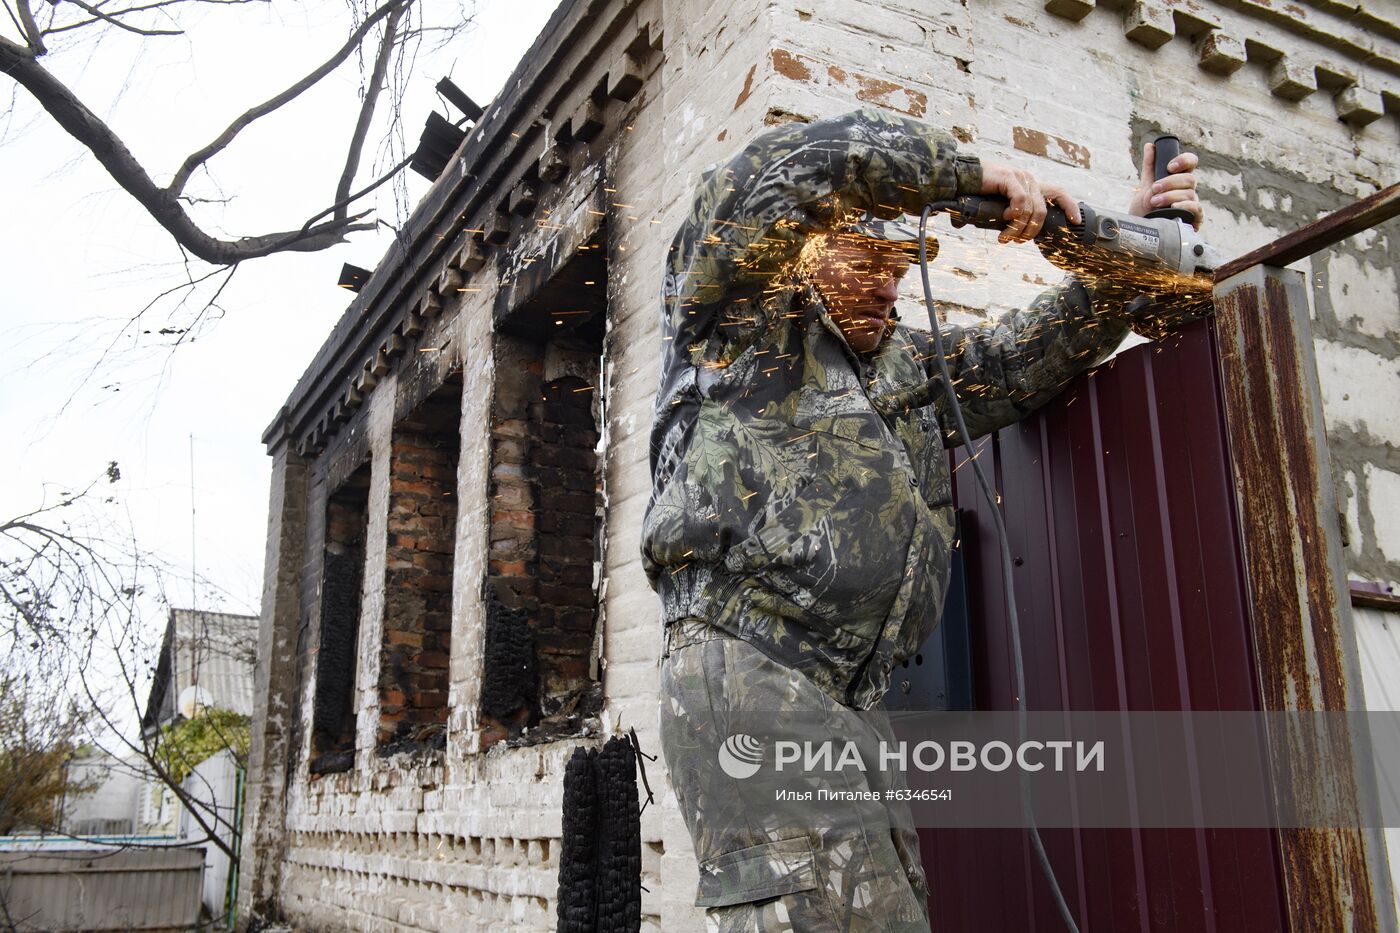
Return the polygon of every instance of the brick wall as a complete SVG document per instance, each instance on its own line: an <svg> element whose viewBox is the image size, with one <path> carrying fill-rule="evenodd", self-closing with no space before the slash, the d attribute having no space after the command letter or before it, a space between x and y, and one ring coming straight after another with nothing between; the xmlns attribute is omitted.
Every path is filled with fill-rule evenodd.
<svg viewBox="0 0 1400 933"><path fill-rule="evenodd" d="M536 629L541 689L540 712L545 720L575 711L590 686L597 601L594 578L600 486L595 449L600 434L592 412L596 386L574 375L545 382L540 402L532 404L532 419L539 427L540 440L530 453L539 493L537 510L539 607Z"/></svg>
<svg viewBox="0 0 1400 933"><path fill-rule="evenodd" d="M390 450L383 640L379 675L379 745L382 753L405 747L444 747L448 702L453 559L456 525L456 492L460 439L461 376L455 376L394 427Z"/></svg>
<svg viewBox="0 0 1400 933"><path fill-rule="evenodd" d="M315 673L311 770L320 772L345 770L352 765L355 742L354 684L357 665L357 650L366 546L368 496L370 467L368 463L351 475L341 488L328 497L325 511L324 548L321 570L321 610Z"/></svg>
<svg viewBox="0 0 1400 933"><path fill-rule="evenodd" d="M490 523L489 560L485 591L494 608L486 636L487 689L483 695L482 740L485 747L504 739L536 741L580 732L587 716L597 712L600 697L594 646L599 607L595 573L602 480L595 451L600 435L595 413L599 348L581 352L595 370L592 380L573 374L544 379L550 344L502 335L491 418Z"/></svg>

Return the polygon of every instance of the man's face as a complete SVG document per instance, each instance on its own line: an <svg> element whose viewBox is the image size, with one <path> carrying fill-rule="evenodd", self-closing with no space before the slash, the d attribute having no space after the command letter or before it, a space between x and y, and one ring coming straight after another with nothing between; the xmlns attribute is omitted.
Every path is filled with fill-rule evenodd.
<svg viewBox="0 0 1400 933"><path fill-rule="evenodd" d="M806 257L809 272L833 322L837 324L851 348L861 354L869 353L878 347L886 332L898 294L898 284L909 268L908 259L898 247L855 234L835 233L820 235L811 243Z"/></svg>

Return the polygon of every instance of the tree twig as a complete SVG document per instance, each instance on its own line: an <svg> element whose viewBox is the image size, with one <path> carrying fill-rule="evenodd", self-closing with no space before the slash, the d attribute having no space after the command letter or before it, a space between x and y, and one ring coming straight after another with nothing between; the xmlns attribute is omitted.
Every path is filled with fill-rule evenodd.
<svg viewBox="0 0 1400 933"><path fill-rule="evenodd" d="M212 142L189 156L176 173L167 189L172 195L181 192L194 170L228 145L248 125L257 119L280 108L317 83L347 59L360 44L373 25L397 9L415 0L389 0L368 17L353 32L345 44L325 62L293 85L266 101L251 108L237 118Z"/></svg>
<svg viewBox="0 0 1400 933"><path fill-rule="evenodd" d="M395 43L398 24L407 7L397 7L385 20L384 31L376 57L370 81L363 99L355 128L348 148L346 162L335 192L335 219L344 221L348 205L348 195L358 168L364 143L376 108L377 99L383 87L389 61Z"/></svg>
<svg viewBox="0 0 1400 933"><path fill-rule="evenodd" d="M14 10L11 6L8 0L4 0L4 5L6 12L14 25L18 33L22 36L24 35L24 27L20 22Z"/></svg>
<svg viewBox="0 0 1400 933"><path fill-rule="evenodd" d="M303 230L313 229L312 225L322 218L331 214L339 208L361 198L381 186L392 178L413 161L411 155L390 169L373 182L309 219L303 226ZM365 211L347 219L353 220L367 216L370 211Z"/></svg>
<svg viewBox="0 0 1400 933"><path fill-rule="evenodd" d="M101 19L97 16L58 26L49 26L42 31L42 35L51 35L80 28L99 22L108 17L113 18L191 2L196 2L220 5L238 5L250 3L267 3L271 0L158 0L154 2L103 13ZM108 0L100 0L94 5L100 9Z"/></svg>
<svg viewBox="0 0 1400 933"><path fill-rule="evenodd" d="M47 50L42 40L42 35L31 11L29 0L16 0L16 5L19 17L23 25L22 31L31 55L36 57L44 54Z"/></svg>
<svg viewBox="0 0 1400 933"><path fill-rule="evenodd" d="M143 36L175 36L184 34L183 30L169 30L145 29L123 22L114 15L105 13L99 9L80 0L66 0L91 14L97 19L104 21L121 29Z"/></svg>

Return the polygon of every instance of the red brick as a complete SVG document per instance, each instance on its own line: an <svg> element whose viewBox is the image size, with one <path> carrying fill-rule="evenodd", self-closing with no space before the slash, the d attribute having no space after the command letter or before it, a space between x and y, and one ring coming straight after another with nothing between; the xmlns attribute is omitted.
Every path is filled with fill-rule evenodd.
<svg viewBox="0 0 1400 933"><path fill-rule="evenodd" d="M530 570L524 561L506 561L490 560L489 565L491 572L511 576L525 577Z"/></svg>
<svg viewBox="0 0 1400 933"><path fill-rule="evenodd" d="M428 479L437 481L441 485L449 483L454 483L457 477L457 472L454 466L445 463L438 465L426 465L422 468L421 475Z"/></svg>
<svg viewBox="0 0 1400 933"><path fill-rule="evenodd" d="M581 683L586 682L591 664L588 656L576 657L558 658L556 663L551 664L551 673L559 679L574 683Z"/></svg>
<svg viewBox="0 0 1400 933"><path fill-rule="evenodd" d="M503 438L498 440L493 444L492 457L494 462L500 462L522 464L526 461L528 446L524 439L511 439Z"/></svg>
<svg viewBox="0 0 1400 933"><path fill-rule="evenodd" d="M529 488L505 484L498 484L492 498L495 502L508 509L521 509L533 507L533 494Z"/></svg>
<svg viewBox="0 0 1400 933"><path fill-rule="evenodd" d="M585 470L542 467L537 470L539 481L543 487L568 490L593 492L596 487L596 479L591 468Z"/></svg>
<svg viewBox="0 0 1400 933"><path fill-rule="evenodd" d="M508 732L505 726L492 720L484 721L480 731L481 745L483 750L508 738Z"/></svg>
<svg viewBox="0 0 1400 933"><path fill-rule="evenodd" d="M590 408L573 405L563 402L538 402L531 406L532 419L543 425L593 425L593 418Z"/></svg>
<svg viewBox="0 0 1400 933"><path fill-rule="evenodd" d="M570 566L562 568L560 575L561 582L581 586L591 587L593 582L593 569L591 564Z"/></svg>
<svg viewBox="0 0 1400 933"><path fill-rule="evenodd" d="M587 536L591 539L595 522L593 515L581 515L549 511L540 515L538 519L539 530L544 534L549 535L561 534L568 535Z"/></svg>
<svg viewBox="0 0 1400 933"><path fill-rule="evenodd" d="M432 496L437 492L437 488L434 484L418 480L403 480L395 485L394 490L397 493L409 493L420 494L426 496Z"/></svg>
<svg viewBox="0 0 1400 933"><path fill-rule="evenodd" d="M561 535L543 536L539 546L542 558L556 559L560 563L592 563L595 551L591 527L587 537L576 535Z"/></svg>

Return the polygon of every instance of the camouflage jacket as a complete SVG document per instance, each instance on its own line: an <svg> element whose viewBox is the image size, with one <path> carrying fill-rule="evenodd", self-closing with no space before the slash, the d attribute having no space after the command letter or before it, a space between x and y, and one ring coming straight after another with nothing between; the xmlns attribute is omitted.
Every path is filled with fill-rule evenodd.
<svg viewBox="0 0 1400 933"><path fill-rule="evenodd" d="M642 548L647 577L661 597L665 624L697 618L751 643L776 660L803 672L840 703L868 709L884 694L892 667L914 652L937 624L948 580L953 514L946 446L957 442L937 376L931 333L896 324L868 357L853 352L794 263L806 235L865 209L884 217L918 213L928 201L979 191L981 164L936 129L872 109L814 123L774 128L701 181L692 212L671 246L663 291L662 365L650 447L653 487L644 521ZM1116 347L1130 328L1121 306L1074 279L1041 295L1030 308L975 327L945 326L939 330L969 430L975 437L1014 423Z"/></svg>

